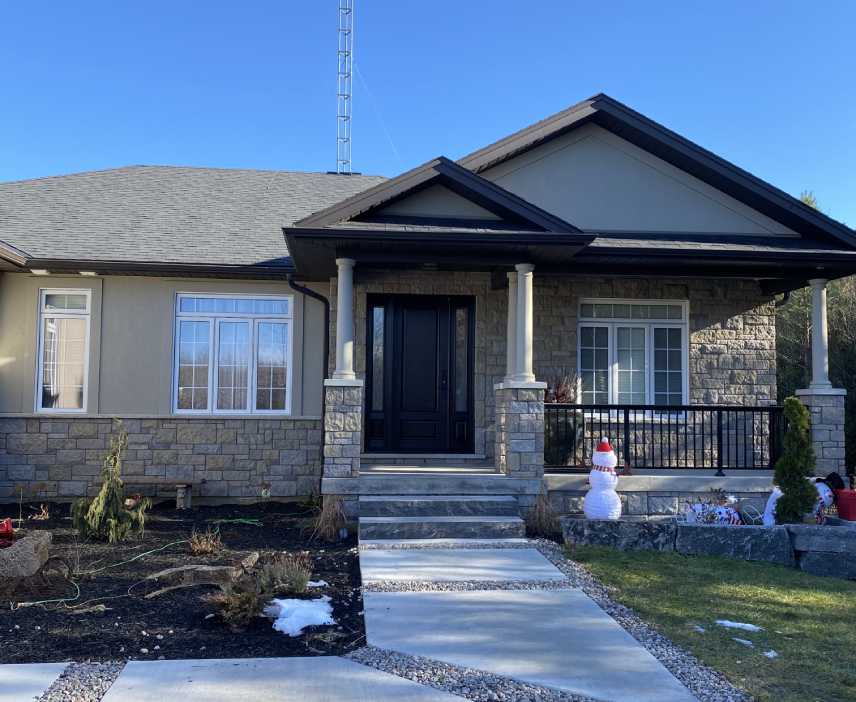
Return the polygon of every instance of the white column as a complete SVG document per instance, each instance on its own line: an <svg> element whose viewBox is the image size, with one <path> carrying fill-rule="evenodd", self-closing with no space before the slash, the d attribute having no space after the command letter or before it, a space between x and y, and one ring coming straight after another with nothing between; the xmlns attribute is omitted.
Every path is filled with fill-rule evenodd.
<svg viewBox="0 0 856 702"><path fill-rule="evenodd" d="M346 258L337 258L336 262L338 269L337 291L336 352L336 367L333 375L334 379L352 380L356 377L354 371L354 325L353 321L354 309L353 276L354 260Z"/></svg>
<svg viewBox="0 0 856 702"><path fill-rule="evenodd" d="M517 283L517 272L510 272L507 274L508 280L508 302L507 325L507 363L505 380L509 381L513 379L517 372L516 362L517 354L517 292L518 288Z"/></svg>
<svg viewBox="0 0 856 702"><path fill-rule="evenodd" d="M517 273L517 304L516 319L517 325L516 368L515 380L519 382L535 382L535 376L533 370L533 274L534 266L530 264L519 264L515 266Z"/></svg>
<svg viewBox="0 0 856 702"><path fill-rule="evenodd" d="M828 357L828 337L826 279L812 279L809 281L811 288L812 307L811 316L812 325L811 336L812 374L810 389L822 389L831 388L828 373L829 368Z"/></svg>

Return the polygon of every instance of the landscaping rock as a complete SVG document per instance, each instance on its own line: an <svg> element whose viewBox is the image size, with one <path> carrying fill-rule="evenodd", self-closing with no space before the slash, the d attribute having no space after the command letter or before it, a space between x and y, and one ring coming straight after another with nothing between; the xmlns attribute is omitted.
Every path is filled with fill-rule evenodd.
<svg viewBox="0 0 856 702"><path fill-rule="evenodd" d="M787 526L794 550L841 554L851 559L856 559L856 530L845 527L822 525L794 524Z"/></svg>
<svg viewBox="0 0 856 702"><path fill-rule="evenodd" d="M787 528L783 526L766 527L760 526L727 526L678 524L675 548L677 552L687 555L700 555L723 556L745 560L764 561L793 567L795 563L794 554Z"/></svg>
<svg viewBox="0 0 856 702"><path fill-rule="evenodd" d="M837 554L811 551L803 553L799 559L799 568L803 571L814 575L856 580L856 559L842 554Z"/></svg>
<svg viewBox="0 0 856 702"><path fill-rule="evenodd" d="M0 550L0 579L7 578L25 578L33 576L41 569L48 559L52 537L49 531L35 531L22 536L18 536L11 546Z"/></svg>
<svg viewBox="0 0 856 702"><path fill-rule="evenodd" d="M624 551L652 550L657 551L674 551L677 525L672 521L616 521L561 518L564 540L570 544L600 545L612 547Z"/></svg>

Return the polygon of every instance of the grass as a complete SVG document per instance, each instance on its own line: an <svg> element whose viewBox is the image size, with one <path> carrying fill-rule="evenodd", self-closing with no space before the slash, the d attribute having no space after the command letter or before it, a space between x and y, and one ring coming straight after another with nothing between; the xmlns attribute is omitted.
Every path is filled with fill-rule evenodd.
<svg viewBox="0 0 856 702"><path fill-rule="evenodd" d="M568 555L590 569L603 583L616 588L612 598L634 609L649 624L763 702L830 702L856 699L856 582L812 576L783 566L713 557L688 557L672 553L641 552L626 553L603 547L577 546ZM755 633L716 626L717 618L760 625L765 630ZM754 649L738 643L732 637L752 640ZM768 660L762 653L774 649L780 657ZM694 630L694 626L704 627L704 633Z"/></svg>

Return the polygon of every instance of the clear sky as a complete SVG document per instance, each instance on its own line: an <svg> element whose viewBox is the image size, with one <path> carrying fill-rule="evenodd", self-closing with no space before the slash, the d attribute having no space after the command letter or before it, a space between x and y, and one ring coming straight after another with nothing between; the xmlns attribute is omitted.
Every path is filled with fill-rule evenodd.
<svg viewBox="0 0 856 702"><path fill-rule="evenodd" d="M454 159L595 93L603 91L792 194L809 188L829 215L856 226L856 1L793 2L785 0L645 2L552 0L356 0L356 22L353 169L390 176L442 153ZM337 0L217 0L5 1L0 4L0 181L135 164L167 164L325 171L335 169L335 88Z"/></svg>

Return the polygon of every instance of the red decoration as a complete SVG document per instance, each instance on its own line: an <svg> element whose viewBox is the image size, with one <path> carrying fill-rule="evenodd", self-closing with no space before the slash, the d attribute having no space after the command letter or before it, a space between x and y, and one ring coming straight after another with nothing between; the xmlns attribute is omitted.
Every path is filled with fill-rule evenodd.
<svg viewBox="0 0 856 702"><path fill-rule="evenodd" d="M840 518L851 521L856 521L856 490L851 490L846 489L836 491L836 499L838 515Z"/></svg>
<svg viewBox="0 0 856 702"><path fill-rule="evenodd" d="M0 538L6 538L11 539L14 534L11 518L7 518L0 521Z"/></svg>

